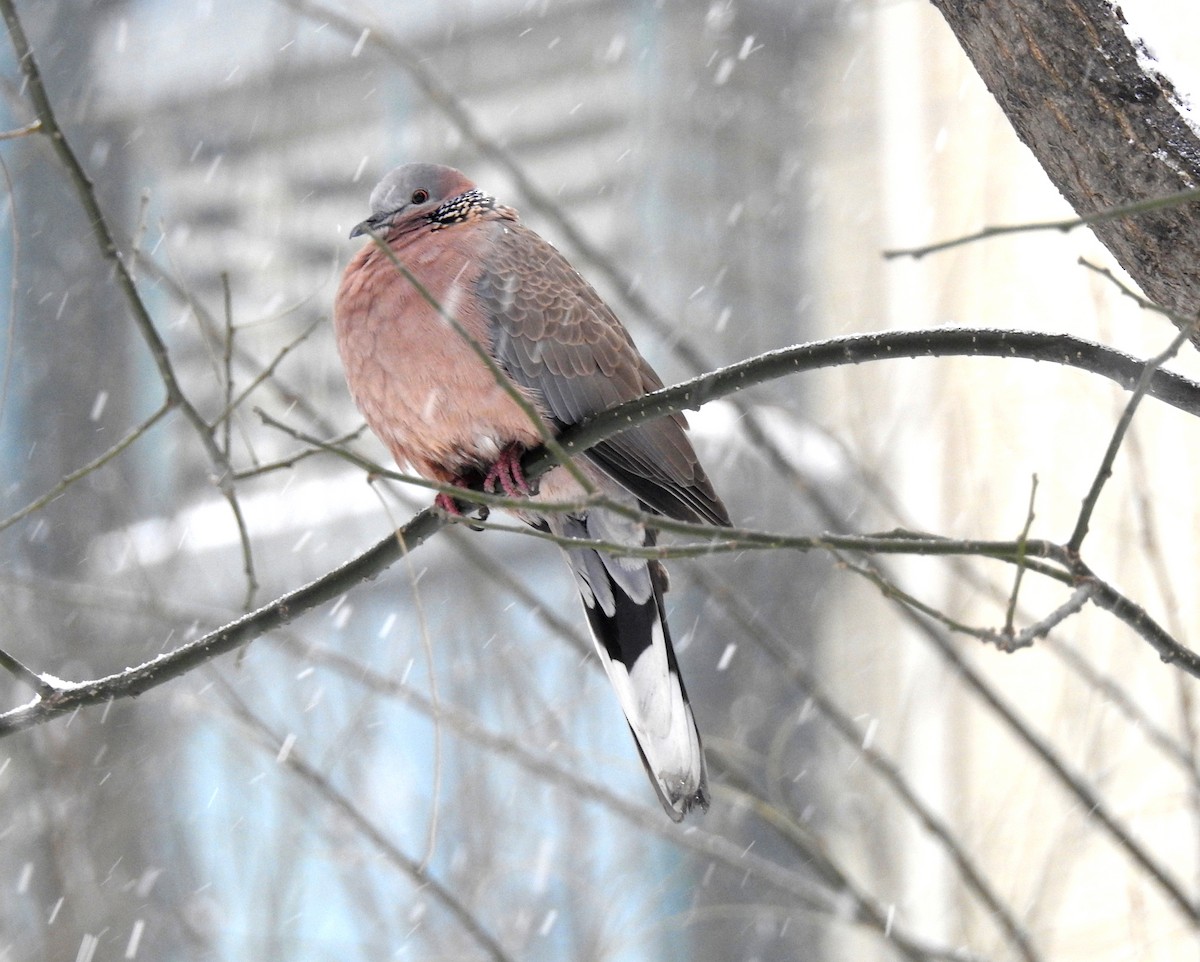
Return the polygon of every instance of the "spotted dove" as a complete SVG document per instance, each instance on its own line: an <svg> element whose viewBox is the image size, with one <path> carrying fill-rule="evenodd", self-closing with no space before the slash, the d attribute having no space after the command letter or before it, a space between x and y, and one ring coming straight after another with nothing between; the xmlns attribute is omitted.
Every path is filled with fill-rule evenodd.
<svg viewBox="0 0 1200 962"><path fill-rule="evenodd" d="M399 462L436 481L529 494L520 466L520 454L541 444L538 427L511 395L519 391L555 434L591 415L663 386L615 315L558 251L457 170L444 166L411 163L391 171L370 195L371 214L350 235L373 235L347 266L335 303L335 331L351 393L370 426ZM673 651L664 611L665 573L660 564L581 547L566 548L599 656L631 728L644 765L668 814L678 822L693 806L708 807L706 768L699 736ZM597 445L574 460L596 491L621 504L687 521L729 525L729 518L685 435L686 420L678 415L643 423ZM585 502L585 491L566 469L557 466L541 477L519 518L555 536L640 546L654 544L654 534L636 521L596 507L566 511L539 510L539 501ZM455 514L461 509L451 498L439 495L438 504ZM496 363L493 370L479 357L479 347Z"/></svg>

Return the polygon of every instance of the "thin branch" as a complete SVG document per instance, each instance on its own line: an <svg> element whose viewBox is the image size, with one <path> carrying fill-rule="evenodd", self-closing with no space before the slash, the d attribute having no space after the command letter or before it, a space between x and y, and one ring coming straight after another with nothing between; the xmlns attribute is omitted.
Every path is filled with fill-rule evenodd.
<svg viewBox="0 0 1200 962"><path fill-rule="evenodd" d="M293 746L281 760L283 765L344 818L381 853L388 862L408 877L452 915L473 940L496 962L516 962L470 910L453 892L431 875L426 867L407 856L383 832L349 797L335 788L329 780L307 761ZM257 737L258 741L270 752L276 753L283 742L249 707L226 681L218 676L221 693L236 718Z"/></svg>
<svg viewBox="0 0 1200 962"><path fill-rule="evenodd" d="M1141 400L1147 390L1154 373L1173 357L1196 329L1194 323L1183 327L1172 340L1166 350L1146 362L1132 393L1115 427L1090 489L1084 498L1074 530L1067 544L1068 550L1077 554L1088 531L1090 519L1106 482L1111 477L1114 460Z"/></svg>
<svg viewBox="0 0 1200 962"><path fill-rule="evenodd" d="M1139 308L1162 314L1174 320L1184 320L1177 315L1155 302L1148 299L1116 275L1110 268L1096 264L1082 256L1077 259L1077 264L1102 277L1115 287L1127 298L1137 304Z"/></svg>
<svg viewBox="0 0 1200 962"><path fill-rule="evenodd" d="M1047 635L1050 631L1069 617L1079 612L1100 588L1095 580L1085 580L1062 605L1043 618L1019 632L1014 631L1012 623L1008 622L999 630L973 627L957 621L940 610L921 601L902 589L876 566L856 564L838 554L843 566L874 584L886 598L897 602L914 612L924 615L954 632L974 637L1008 653L1030 646L1034 641ZM1021 552L1024 542L1017 542L1018 556L1013 562L1019 572L1026 570Z"/></svg>
<svg viewBox="0 0 1200 962"><path fill-rule="evenodd" d="M846 558L839 552L834 552L839 561L840 566L863 578L875 586L884 598L896 602L911 611L922 615L939 623L948 630L984 641L991 642L995 640L995 632L988 629L974 627L958 621L939 609L925 603L901 588L894 580L875 565L858 564ZM1023 564L1019 558L1014 563L1020 568Z"/></svg>
<svg viewBox="0 0 1200 962"><path fill-rule="evenodd" d="M885 250L882 255L886 259L906 257L919 259L927 255L995 237L1013 234L1052 231L1067 233L1081 227L1134 216L1186 204L1200 199L1200 188L1191 188L1160 197L1110 207L1087 215L1057 220L1005 225L988 226L974 233L927 245L910 248Z"/></svg>
<svg viewBox="0 0 1200 962"><path fill-rule="evenodd" d="M642 421L810 366L853 362L870 357L893 357L908 351L924 355L950 346L1013 356L1040 356L1066 363L1089 356L1077 339L1020 332L953 332L845 337L768 354L623 405L564 432L559 441L571 454ZM336 597L360 581L375 576L397 559L396 539L391 535L345 565L200 639L144 664L103 679L78 683L35 706L25 705L0 716L0 736L84 705L140 693L290 621L299 614ZM918 554L982 554L1004 560L1047 558L1065 566L1071 563L1058 546L1042 541L1029 542L1021 552L1012 542L959 541L894 532L882 537L829 535L806 539L747 533L759 547L820 548ZM1200 659L1169 636L1145 612L1102 582L1094 598L1150 642L1167 660L1200 677ZM445 519L428 510L416 515L401 531L410 551L444 526ZM1178 399L1180 391L1200 395L1200 386L1157 370L1149 379L1152 392L1157 383L1167 397ZM1028 561L1029 569L1063 581L1092 576L1085 568L1066 573ZM536 477L554 463L548 455L532 452L524 459L527 476ZM692 526L703 537L729 537L727 530ZM660 518L655 523L665 530L686 531L687 525ZM1090 344L1110 361L1126 356ZM1066 342L1077 346L1074 356L1062 353ZM712 544L699 546L694 553L711 553ZM1143 375L1146 366L1126 358Z"/></svg>
<svg viewBox="0 0 1200 962"><path fill-rule="evenodd" d="M1022 558L1017 565L1012 589L1006 611L1002 633L1006 636L1012 637L1014 629L1013 623L1017 607L1021 583L1026 569ZM1024 525L1018 540L1023 548L1028 539L1035 516L1034 508L1038 484L1038 478L1035 473L1032 477L1027 514Z"/></svg>
<svg viewBox="0 0 1200 962"><path fill-rule="evenodd" d="M142 436L171 411L174 406L168 399L150 417L140 423L98 457L63 477L49 490L16 512L0 521L0 531L5 530L31 514L43 508L60 496L73 484L111 461Z"/></svg>
<svg viewBox="0 0 1200 962"><path fill-rule="evenodd" d="M273 377L277 368L288 355L306 341L324 322L324 318L318 317L290 341L280 348L268 363L260 368L258 372L242 390L234 397L227 397L226 406L212 422L214 426L228 422L236 409L245 402L249 395L261 385Z"/></svg>
<svg viewBox="0 0 1200 962"><path fill-rule="evenodd" d="M1024 746L1047 768L1057 781L1079 804L1080 810L1101 826L1122 852L1151 879L1159 890L1193 928L1200 924L1200 909L1190 898L1176 879L1137 842L1117 817L1113 815L1082 775L1070 769L1067 764L965 660L950 641L927 620L906 606L901 606L899 610L915 628L921 631L965 685L993 711ZM1135 617L1121 606L1133 604L1102 582L1098 582L1092 600L1101 607L1106 607L1132 627ZM1193 673L1200 677L1200 663Z"/></svg>
<svg viewBox="0 0 1200 962"><path fill-rule="evenodd" d="M531 751L523 741L491 732L464 711L442 703L438 715L448 728L476 745L520 766L526 771L569 791L574 797L597 802L627 822L730 869L740 877L754 877L792 896L805 909L835 916L871 928L910 961L961 958L954 951L924 945L893 923L889 929L882 913L869 911L853 891L826 892L811 880L722 837L690 825L685 831L664 819L656 808L628 801L600 783L581 777L576 767L565 767ZM427 697L408 684L383 675L336 650L325 647L284 643L285 650L304 657L306 664L315 661L374 692L396 698L430 718L434 710Z"/></svg>
<svg viewBox="0 0 1200 962"><path fill-rule="evenodd" d="M20 232L18 228L15 191L7 162L0 156L0 167L2 171L9 203L11 254L8 311L8 322L6 326L3 365L0 374L0 424L2 424L6 411L14 358L17 322L16 300L18 288L19 266L21 257ZM40 123L35 122L36 127L40 129Z"/></svg>
<svg viewBox="0 0 1200 962"><path fill-rule="evenodd" d="M221 490L232 511L238 532L243 571L246 581L246 589L243 597L242 608L246 611L250 611L259 587L259 583L256 576L253 547L240 502L231 482ZM232 482L232 468L227 476Z"/></svg>
<svg viewBox="0 0 1200 962"><path fill-rule="evenodd" d="M216 470L216 483L229 504L243 540L243 558L247 576L247 607L251 602L257 586L244 518L233 486L232 467L217 441L214 432L182 390L171 363L166 345L156 328L99 203L92 183L60 126L44 86L39 68L12 0L0 0L0 8L23 75L26 81L28 94L40 122L40 129L49 139L53 150L62 164L90 225L101 256L111 264L117 284L127 303L135 324L150 352L164 386L168 401L180 411L193 428Z"/></svg>
<svg viewBox="0 0 1200 962"><path fill-rule="evenodd" d="M817 711L846 745L860 755L865 763L892 791L903 805L940 844L954 865L967 889L983 904L1023 958L1030 962L1039 958L1028 932L1019 923L971 856L960 843L953 829L929 806L924 803L907 781L898 765L873 744L869 744L864 732L854 720L840 708L815 675L803 667L791 644L781 638L761 616L747 607L739 594L719 579L697 567L690 570L689 575L709 595L720 600L726 616L750 639L788 673L789 679L801 689Z"/></svg>
<svg viewBox="0 0 1200 962"><path fill-rule="evenodd" d="M40 119L37 119L21 127L0 132L0 141L4 141L21 138L32 134L41 132L42 128L42 123Z"/></svg>
<svg viewBox="0 0 1200 962"><path fill-rule="evenodd" d="M1096 581L1084 581L1064 603L1043 618L1019 632L1012 634L1008 629L1012 626L1006 626L1006 630L996 639L998 645L1005 651L1013 651L1030 645L1038 639L1046 637L1052 630L1072 615L1077 614L1099 589Z"/></svg>
<svg viewBox="0 0 1200 962"><path fill-rule="evenodd" d="M136 226L130 242L129 257L129 269L130 277L136 281L136 268L142 255L142 244L148 229L147 216L151 198L150 190L145 188L140 192Z"/></svg>
<svg viewBox="0 0 1200 962"><path fill-rule="evenodd" d="M606 540L559 535L526 526L493 522L485 519L450 517L450 523L470 526L478 530L493 530L543 541L568 549L587 548L620 557L660 560L703 557L749 550L791 550L804 553L821 550L836 554L848 550L870 553L941 557L960 555L981 556L1016 564L1028 556L1021 549L1029 548L1065 567L1069 559L1061 547L1042 541L1026 543L951 539L926 535L891 532L886 534L797 536L740 528L716 527L697 523L676 521L597 498L581 502L539 502L539 509L554 513L576 510L582 506L624 509L621 513L664 532L690 535L703 540L683 543L639 546ZM457 489L465 491L464 499L507 508L520 508L520 499L483 495L469 489ZM1047 565L1030 565L1030 569L1064 583L1074 583L1072 574Z"/></svg>
<svg viewBox="0 0 1200 962"><path fill-rule="evenodd" d="M309 447L276 461L257 465L256 467L235 471L234 478L239 481L286 469L294 468L298 463L319 454L329 453L329 449L340 450L346 445L360 438L366 429L365 423L354 430L334 439L320 447Z"/></svg>
<svg viewBox="0 0 1200 962"><path fill-rule="evenodd" d="M223 297L224 319L224 328L222 364L222 379L224 383L224 410L227 414L233 410L233 398L234 382L232 366L234 350L235 330L233 321L232 298L228 271L223 271L220 275ZM222 431L222 449L227 460L231 455L231 419L225 416L220 424ZM212 429L218 426L217 422L213 422Z"/></svg>
<svg viewBox="0 0 1200 962"><path fill-rule="evenodd" d="M182 305L190 309L207 335L214 340L218 335L219 325L207 310L183 285L174 275L148 256L137 252L137 263L144 270L173 297ZM309 399L307 392L293 389L281 383L277 376L266 383L276 391L285 402L296 408L311 422L330 434L335 433L335 428ZM234 357L253 374L261 373L261 364L257 358L238 344L234 344ZM308 298L297 303L282 310L281 315L288 314ZM218 416L217 423L223 418L223 414ZM260 322L251 320L251 325Z"/></svg>
<svg viewBox="0 0 1200 962"><path fill-rule="evenodd" d="M0 667L17 679L32 688L39 697L50 697L57 691L54 687L46 678L29 668L14 656L0 648Z"/></svg>
<svg viewBox="0 0 1200 962"><path fill-rule="evenodd" d="M614 424L625 430L647 420L686 409L697 409L704 403L795 373L868 361L901 358L963 356L1018 358L1062 364L1108 378L1128 390L1133 390L1146 370L1145 361L1096 343L1068 335L1037 332L967 328L946 328L914 331L893 331L836 337L770 351L619 405L564 431L558 440L569 453L576 453L614 434ZM1200 417L1200 384L1169 371L1155 370L1150 376L1147 394L1188 413ZM548 458L544 453L530 453L522 463L528 474L535 459Z"/></svg>
<svg viewBox="0 0 1200 962"><path fill-rule="evenodd" d="M493 522L482 518L447 518L452 524L464 524L476 530L495 530L541 540L566 548L586 547L619 556L661 560L672 558L701 556L750 549L830 550L843 550L936 556L977 555L1024 565L1043 575L1071 584L1073 575L1029 560L1030 556L1049 559L1066 568L1072 560L1059 547L1045 540L1016 542L953 539L924 533L898 530L880 534L796 536L779 533L680 521L628 506L596 494L580 499L560 502L541 500L537 504L542 511L564 513L590 507L600 507L664 532L702 539L701 543L644 546L559 535L525 526ZM527 506L527 499L454 486L387 469L357 454L307 434L257 410L264 422L295 438L336 455L368 472L369 477L382 477L448 494L459 500L484 506L518 510ZM556 462L535 458L527 476L534 480ZM562 436L571 437L571 429Z"/></svg>
<svg viewBox="0 0 1200 962"><path fill-rule="evenodd" d="M1122 594L1106 582L1096 579L1096 587L1091 600L1098 606L1112 613L1145 640L1157 651L1161 660L1166 664L1178 666L1196 677L1200 677L1200 656L1181 645L1146 612L1144 608Z"/></svg>

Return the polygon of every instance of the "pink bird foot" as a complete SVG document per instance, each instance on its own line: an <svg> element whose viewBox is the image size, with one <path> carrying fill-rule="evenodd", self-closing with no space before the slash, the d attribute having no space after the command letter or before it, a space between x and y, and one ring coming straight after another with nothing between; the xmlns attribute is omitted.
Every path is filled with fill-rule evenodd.
<svg viewBox="0 0 1200 962"><path fill-rule="evenodd" d="M453 518L467 518L467 513L464 509L464 505L447 493L440 493L435 496L434 506ZM479 520L486 520L490 511L486 505L468 505L474 511ZM471 487L467 479L459 477L451 479L451 483L458 487ZM478 531L483 529L468 523L469 527Z"/></svg>
<svg viewBox="0 0 1200 962"><path fill-rule="evenodd" d="M485 475L483 486L486 492L495 494L497 486L509 497L529 497L534 493L524 474L521 464L521 457L526 452L522 446L514 443L509 445L504 449Z"/></svg>
<svg viewBox="0 0 1200 962"><path fill-rule="evenodd" d="M435 498L434 505L449 515L454 516L462 516L463 512L461 507L457 501L450 495L445 493L439 493Z"/></svg>

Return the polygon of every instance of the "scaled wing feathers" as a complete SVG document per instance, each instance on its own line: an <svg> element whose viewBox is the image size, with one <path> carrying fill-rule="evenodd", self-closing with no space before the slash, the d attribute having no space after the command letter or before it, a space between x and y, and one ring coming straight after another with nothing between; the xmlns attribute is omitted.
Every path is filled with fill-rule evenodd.
<svg viewBox="0 0 1200 962"><path fill-rule="evenodd" d="M493 350L497 359L517 383L541 396L552 419L567 426L622 402L663 387L661 381L636 350L627 332L596 292L553 247L523 225L497 222L476 290L492 325ZM595 463L652 509L679 519L728 525L729 517L705 475L684 432L685 421L679 415L642 424L595 446L588 454Z"/></svg>

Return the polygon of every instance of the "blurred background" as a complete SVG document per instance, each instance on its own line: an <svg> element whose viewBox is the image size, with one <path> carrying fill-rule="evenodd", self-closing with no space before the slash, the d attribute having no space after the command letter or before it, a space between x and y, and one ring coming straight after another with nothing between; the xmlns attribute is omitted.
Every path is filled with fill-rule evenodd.
<svg viewBox="0 0 1200 962"><path fill-rule="evenodd" d="M1066 331L1149 357L1174 333L1077 260L1110 266L1106 253L1086 232L1013 235L922 259L883 259L883 250L1071 213L1016 138L932 7L917 0L481 0L320 3L315 0L42 0L17 4L55 108L115 230L179 379L235 470L234 510L195 431L178 412L160 416L164 385L50 145L32 136L3 143L0 423L0 646L37 670L78 681L140 663L316 577L367 548L431 499L427 490L379 483L327 453L292 461L305 447L255 412L328 440L359 428L331 341L330 304L373 184L394 165L415 159L456 165L554 242L607 297L667 383L780 346L844 333L957 325ZM555 548L518 536L452 529L327 607L155 691L4 738L0 750L0 959L517 959L546 960L1195 959L1200 917L1200 769L1194 684L1106 614L1088 607L1029 650L1007 655L898 605L853 569L862 559L768 550L673 563L669 615L713 775L713 809L680 827L662 815L589 641L572 582ZM1065 541L1128 395L1097 377L1027 361L965 358L852 365L775 381L691 415L695 443L738 525L799 534L913 528L961 538L1017 538L1037 479L1032 535ZM1087 560L1184 642L1197 638L1195 477L1200 439L1183 413L1145 402L1094 519ZM876 558L881 573L920 600L971 626L1002 626L1013 572L981 561ZM1124 4L1130 22L1185 91L1200 25L1190 3ZM1029 576L1021 591L1018 628L1064 602L1062 587ZM3 57L5 129L33 118L13 53ZM54 486L132 435L130 444L60 492ZM3 675L0 711L28 700L29 690ZM365 434L350 446L385 465L386 452ZM1190 348L1175 368L1200 376Z"/></svg>

